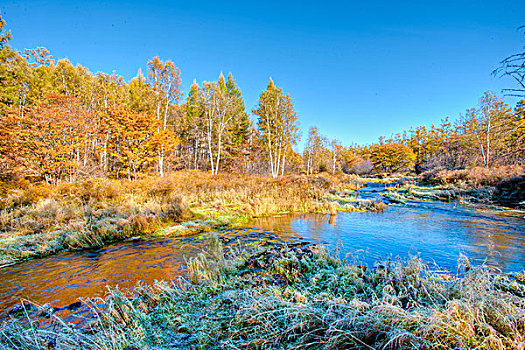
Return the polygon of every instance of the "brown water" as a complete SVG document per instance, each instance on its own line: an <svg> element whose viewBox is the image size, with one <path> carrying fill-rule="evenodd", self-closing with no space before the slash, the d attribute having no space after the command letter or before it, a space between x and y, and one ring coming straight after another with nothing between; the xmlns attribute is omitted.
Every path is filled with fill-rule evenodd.
<svg viewBox="0 0 525 350"><path fill-rule="evenodd" d="M184 273L187 259L209 248L210 234L181 238L166 238L147 241L138 241L121 243L99 249L60 254L50 257L28 261L12 266L0 269L0 315L5 314L4 311L23 300L28 300L39 305L50 304L56 307L66 306L82 298L103 297L107 292L107 287L112 288L118 287L121 291L132 290L139 280L149 285L156 280L174 281ZM299 237L289 234L279 234L278 238L273 233L250 229L238 229L236 230L225 230L218 233L221 240L226 247L271 243L284 241L289 242L297 241Z"/></svg>
<svg viewBox="0 0 525 350"><path fill-rule="evenodd" d="M323 243L333 248L339 245L341 256L357 257L362 262L371 264L379 258L420 254L422 258L446 268L454 269L460 253L464 254L474 263L484 263L508 271L519 271L525 268L525 220L522 213L494 211L486 207L470 207L438 202L410 202L405 205L391 205L382 212L341 213L336 216L324 215L299 215L257 219L251 224L252 228L220 231L218 235L226 246L261 244L268 242L293 242L303 239L313 242ZM140 281L150 284L157 280L174 280L184 273L187 259L207 249L209 244L209 234L185 238L163 238L147 241L126 242L94 250L60 254L55 256L34 260L0 269L0 315L5 315L5 310L25 299L41 304L49 303L58 308L73 303L81 297L90 298L104 295L109 287L130 290ZM363 191L363 197L378 195Z"/></svg>

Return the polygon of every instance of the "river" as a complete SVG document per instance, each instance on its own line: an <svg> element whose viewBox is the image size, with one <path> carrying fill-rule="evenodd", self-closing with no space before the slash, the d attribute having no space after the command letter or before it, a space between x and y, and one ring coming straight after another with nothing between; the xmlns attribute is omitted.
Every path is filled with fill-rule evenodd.
<svg viewBox="0 0 525 350"><path fill-rule="evenodd" d="M340 213L334 216L317 214L295 215L255 219L248 228L224 230L217 233L226 246L258 244L262 242L294 242L302 240L326 244L331 248L338 248L342 257L362 263L371 264L379 258L405 257L418 254L429 263L454 271L460 253L468 257L473 264L486 264L505 271L522 271L525 266L525 220L522 213L496 210L481 206L467 206L438 202L410 201L406 204L391 205L381 212L364 212ZM25 299L41 305L47 303L57 307L68 305L83 297L104 296L107 290L106 286L129 290L139 281L151 283L156 280L173 280L183 275L188 258L206 250L209 242L209 234L183 238L161 238L152 240L124 242L99 249L60 254L50 257L33 260L0 269L0 314L5 314L5 310ZM363 197L377 197L376 191L383 189L372 186L360 192Z"/></svg>

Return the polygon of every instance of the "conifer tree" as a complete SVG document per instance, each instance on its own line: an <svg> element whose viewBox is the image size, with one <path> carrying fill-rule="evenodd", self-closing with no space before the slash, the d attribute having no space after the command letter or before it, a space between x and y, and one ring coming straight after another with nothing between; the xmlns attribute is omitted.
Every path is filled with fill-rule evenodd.
<svg viewBox="0 0 525 350"><path fill-rule="evenodd" d="M270 172L273 177L277 177L281 169L287 149L292 147L296 143L298 138L297 117L294 107L294 103L289 95L285 95L281 89L275 86L271 77L267 87L260 95L257 108L252 112L259 117L258 124L259 131L267 152L270 166Z"/></svg>
<svg viewBox="0 0 525 350"><path fill-rule="evenodd" d="M184 130L178 130L182 134L180 138L186 140L189 155L191 158L189 162L191 168L198 169L200 165L200 157L204 139L204 112L205 114L203 99L203 92L195 80L194 80L189 92L185 106L186 116L186 120Z"/></svg>
<svg viewBox="0 0 525 350"><path fill-rule="evenodd" d="M244 103L241 91L237 85L230 72L226 84L227 92L231 99L233 104L232 113L233 115L230 135L234 146L238 147L248 142L250 122L248 114L246 112Z"/></svg>

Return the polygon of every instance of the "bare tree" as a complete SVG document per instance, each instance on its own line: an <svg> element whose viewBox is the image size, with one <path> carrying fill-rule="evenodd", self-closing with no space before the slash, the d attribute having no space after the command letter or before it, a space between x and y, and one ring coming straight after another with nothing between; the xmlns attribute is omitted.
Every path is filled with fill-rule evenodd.
<svg viewBox="0 0 525 350"><path fill-rule="evenodd" d="M525 46L524 51L507 57L500 62L500 66L495 70L493 71L493 75L502 77L505 76L510 76L517 82L518 86L517 88L511 88L503 89L503 93L508 96L525 97ZM523 30L525 35L525 26L520 26L517 30Z"/></svg>

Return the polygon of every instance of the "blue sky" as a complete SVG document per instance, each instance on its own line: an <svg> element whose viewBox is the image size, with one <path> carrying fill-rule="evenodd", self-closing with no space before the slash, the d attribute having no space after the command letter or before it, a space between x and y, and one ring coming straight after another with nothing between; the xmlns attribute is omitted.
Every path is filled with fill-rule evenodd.
<svg viewBox="0 0 525 350"><path fill-rule="evenodd" d="M475 105L484 91L490 90L500 93L502 88L514 86L512 80L490 76L502 58L524 49L525 36L516 28L525 24L525 1L359 1L188 1L146 2L142 1L22 1L3 0L0 6L1 13L13 35L12 46L17 49L45 46L57 58L68 57L74 64L79 63L93 71L116 72L129 81L154 56L172 60L180 68L184 87L187 92L193 80L216 80L220 72L232 72L245 97L247 108L252 109L270 77L294 99L304 139L310 126L316 125L325 136L340 139L344 144L376 142L379 136L399 132L412 126L435 123L447 116L455 118L466 109ZM516 100L508 98L507 102L514 106Z"/></svg>

